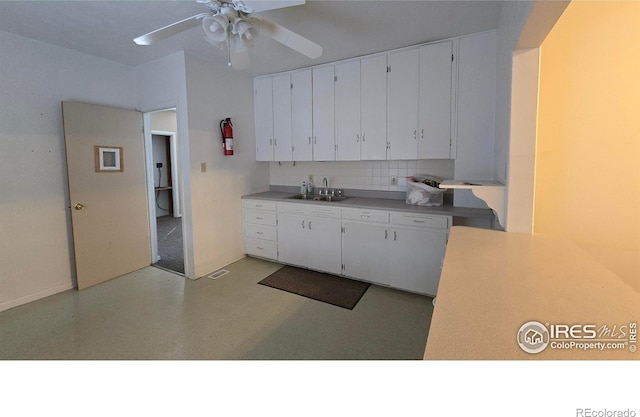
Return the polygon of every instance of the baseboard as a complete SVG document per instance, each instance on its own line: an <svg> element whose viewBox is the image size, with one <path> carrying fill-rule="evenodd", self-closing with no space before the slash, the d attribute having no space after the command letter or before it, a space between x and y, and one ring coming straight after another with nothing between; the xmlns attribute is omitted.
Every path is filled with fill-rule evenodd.
<svg viewBox="0 0 640 417"><path fill-rule="evenodd" d="M34 301L56 294L65 291L69 290L74 288L72 283L65 284L50 288L46 290L42 291L19 298L18 299L0 303L0 312Z"/></svg>

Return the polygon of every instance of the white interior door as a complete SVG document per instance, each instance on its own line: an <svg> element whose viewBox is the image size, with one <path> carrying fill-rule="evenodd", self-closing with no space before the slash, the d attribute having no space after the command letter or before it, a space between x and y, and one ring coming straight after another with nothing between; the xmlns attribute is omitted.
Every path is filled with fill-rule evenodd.
<svg viewBox="0 0 640 417"><path fill-rule="evenodd" d="M82 289L150 265L151 257L142 113L138 112L77 102L62 102L63 114L75 259L78 289Z"/></svg>

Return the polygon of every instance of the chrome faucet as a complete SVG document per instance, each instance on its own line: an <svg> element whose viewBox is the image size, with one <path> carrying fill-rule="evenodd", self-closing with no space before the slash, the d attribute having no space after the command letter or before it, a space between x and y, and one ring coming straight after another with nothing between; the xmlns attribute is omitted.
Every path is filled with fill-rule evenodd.
<svg viewBox="0 0 640 417"><path fill-rule="evenodd" d="M325 191L325 195L328 195L328 181L326 177L324 177L323 180L323 184Z"/></svg>

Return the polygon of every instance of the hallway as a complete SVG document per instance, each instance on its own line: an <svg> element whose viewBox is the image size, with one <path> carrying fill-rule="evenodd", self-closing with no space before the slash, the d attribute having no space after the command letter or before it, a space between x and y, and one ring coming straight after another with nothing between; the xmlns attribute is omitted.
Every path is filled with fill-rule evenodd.
<svg viewBox="0 0 640 417"><path fill-rule="evenodd" d="M177 217L164 216L157 218L158 252L160 260L153 265L183 274L185 273L184 262L183 242L182 221L182 217Z"/></svg>

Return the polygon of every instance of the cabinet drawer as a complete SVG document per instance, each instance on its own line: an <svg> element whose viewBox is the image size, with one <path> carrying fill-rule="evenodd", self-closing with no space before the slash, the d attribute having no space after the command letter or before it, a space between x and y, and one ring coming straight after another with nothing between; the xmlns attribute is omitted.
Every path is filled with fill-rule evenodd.
<svg viewBox="0 0 640 417"><path fill-rule="evenodd" d="M257 200L247 199L243 199L243 208L259 210L270 211L276 211L276 203L271 201Z"/></svg>
<svg viewBox="0 0 640 417"><path fill-rule="evenodd" d="M277 211L281 213L291 214L304 215L305 213L305 207L307 207L303 204L289 203L278 203L277 206Z"/></svg>
<svg viewBox="0 0 640 417"><path fill-rule="evenodd" d="M355 220L367 222L384 223L389 223L389 213L384 211L369 210L351 209L343 209L342 214L343 219Z"/></svg>
<svg viewBox="0 0 640 417"><path fill-rule="evenodd" d="M247 254L265 258L270 259L277 260L277 242L267 241L250 238L245 238L245 253Z"/></svg>
<svg viewBox="0 0 640 417"><path fill-rule="evenodd" d="M260 239L272 241L277 241L277 233L276 228L266 226L259 224L245 223L244 227L244 231L245 237L250 238Z"/></svg>
<svg viewBox="0 0 640 417"><path fill-rule="evenodd" d="M391 213L391 223L395 225L400 225L416 227L448 229L450 222L448 217L444 216L427 216L423 215L401 214Z"/></svg>
<svg viewBox="0 0 640 417"><path fill-rule="evenodd" d="M248 223L264 225L269 226L275 226L277 225L275 212L266 212L250 210L244 210L244 222Z"/></svg>
<svg viewBox="0 0 640 417"><path fill-rule="evenodd" d="M341 209L334 207L325 207L313 205L307 206L306 214L310 216L314 216L327 218L340 219L341 217Z"/></svg>

